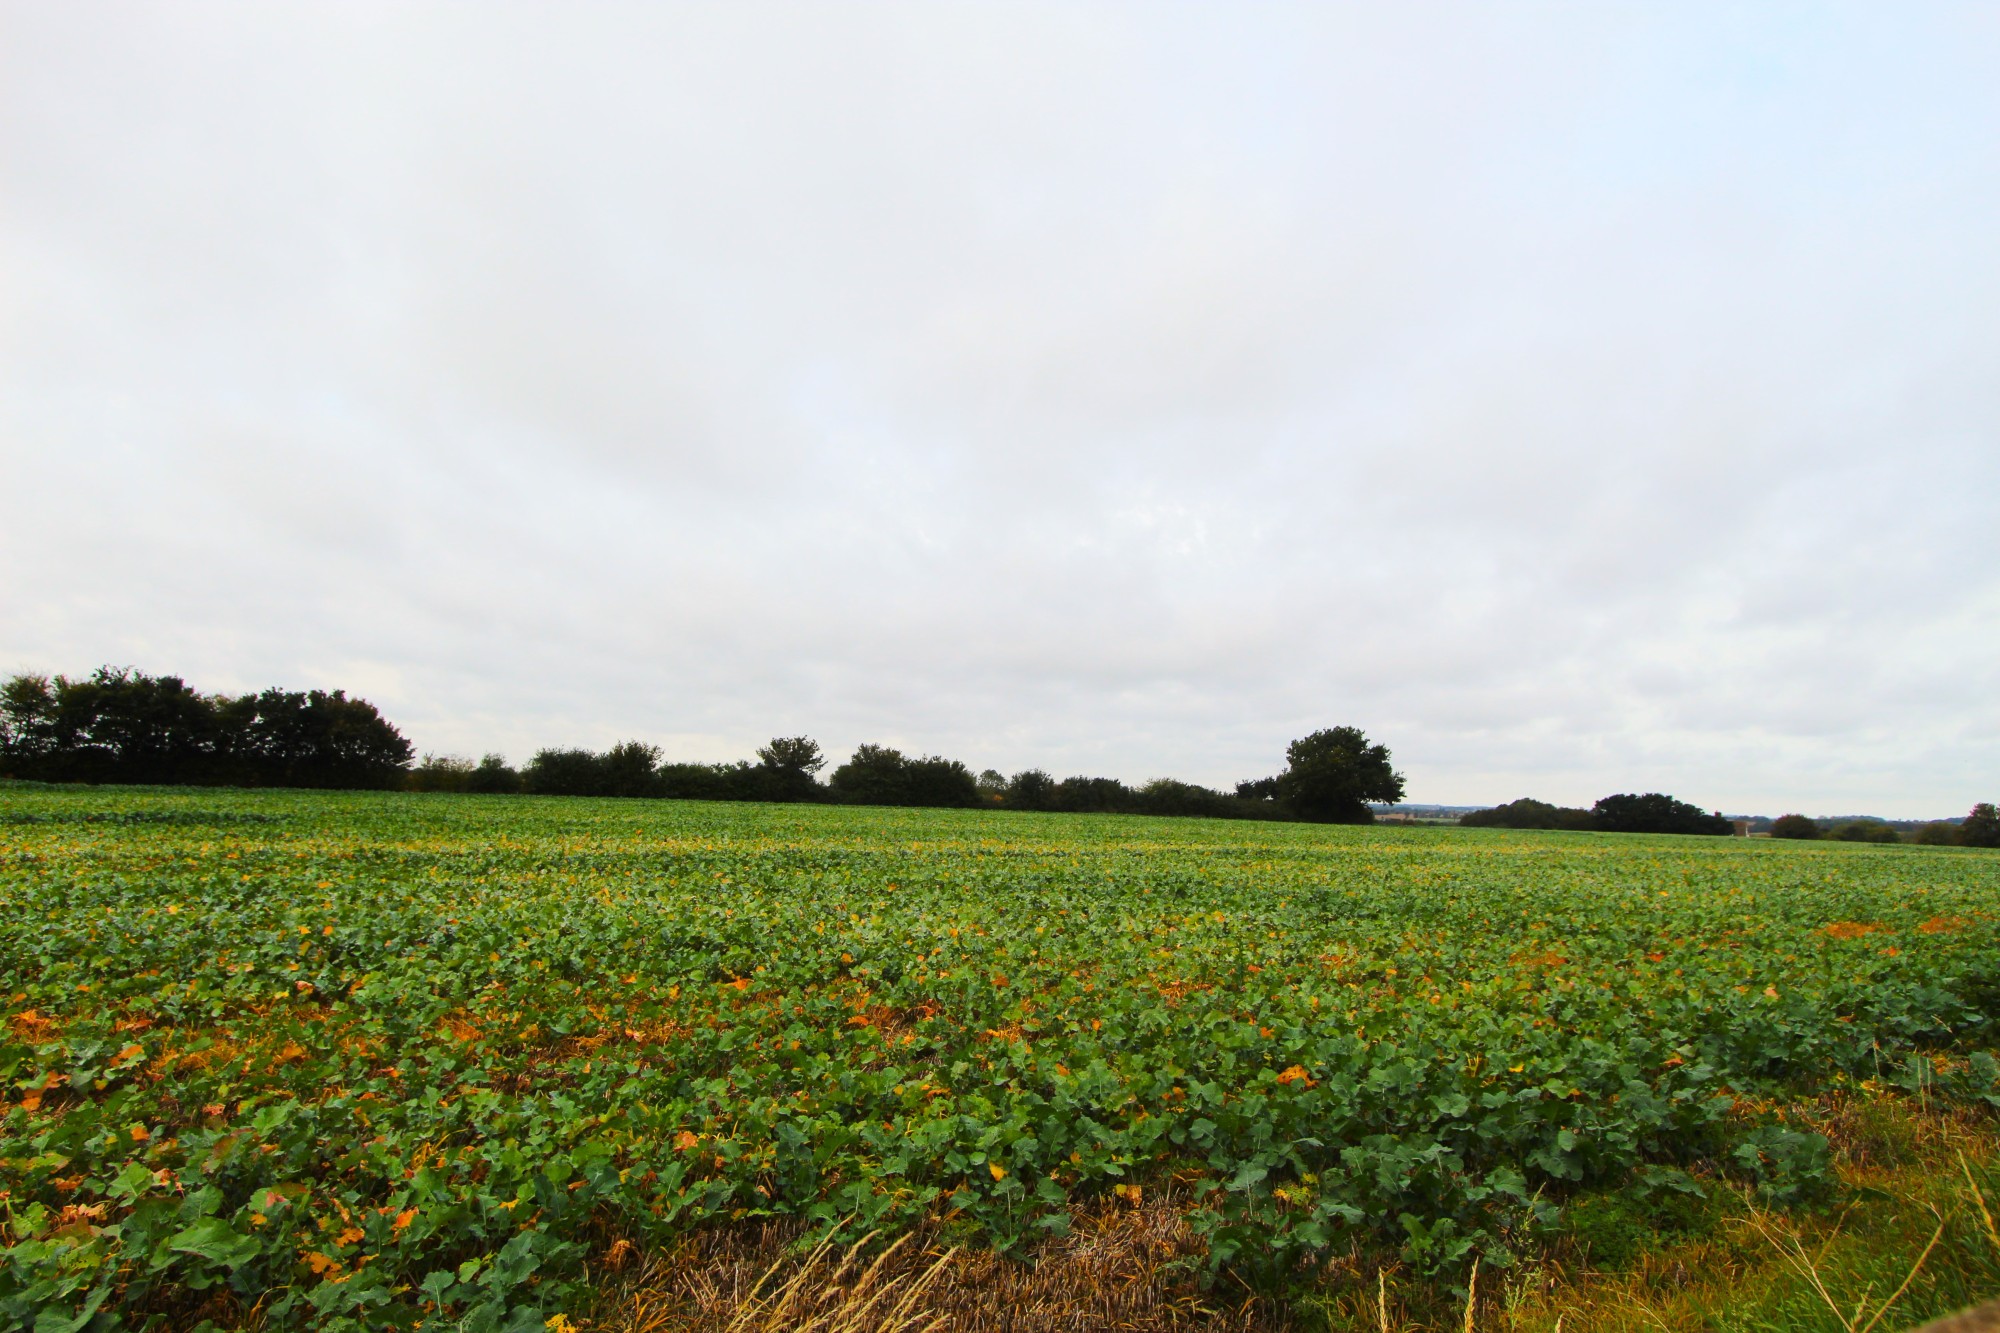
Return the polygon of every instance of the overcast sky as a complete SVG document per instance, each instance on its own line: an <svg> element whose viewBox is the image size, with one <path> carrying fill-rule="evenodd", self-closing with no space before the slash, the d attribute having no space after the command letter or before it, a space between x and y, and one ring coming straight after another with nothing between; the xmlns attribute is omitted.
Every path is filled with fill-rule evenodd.
<svg viewBox="0 0 2000 1333"><path fill-rule="evenodd" d="M837 759L865 740L998 768L1226 783L1275 771L1290 738L1347 723L1390 745L1414 800L1465 803L1659 789L1730 811L1948 815L2000 796L2000 5L741 5L0 4L0 669L84 673L106 661L181 675L203 690L340 685L374 700L423 750L469 754L645 738L677 758L736 759L773 734L810 733Z"/></svg>

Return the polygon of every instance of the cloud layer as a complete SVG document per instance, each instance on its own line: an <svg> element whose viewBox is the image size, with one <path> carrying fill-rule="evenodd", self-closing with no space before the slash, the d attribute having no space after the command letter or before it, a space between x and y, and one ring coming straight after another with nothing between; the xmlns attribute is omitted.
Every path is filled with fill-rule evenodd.
<svg viewBox="0 0 2000 1333"><path fill-rule="evenodd" d="M735 758L774 733L810 732L836 753L869 739L999 767L1227 782L1272 771L1292 736L1349 722L1390 743L1417 799L1468 802L1662 788L1712 807L1947 815L2000 792L2000 141L1993 10L1310 7L1241 13L1136 7L17 6L0 9L0 457L12 496L0 537L0 667L80 671L106 660L180 672L204 688L342 684L371 696L425 748L471 753L644 736L683 758Z"/></svg>

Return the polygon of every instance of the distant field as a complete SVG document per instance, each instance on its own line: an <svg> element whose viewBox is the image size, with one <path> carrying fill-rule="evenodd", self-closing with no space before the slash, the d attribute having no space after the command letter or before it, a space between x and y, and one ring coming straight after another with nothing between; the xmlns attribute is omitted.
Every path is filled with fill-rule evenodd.
<svg viewBox="0 0 2000 1333"><path fill-rule="evenodd" d="M1729 1181L1779 1206L1808 1201L1833 1178L1826 1142L1787 1120L1786 1106L1840 1087L1904 1087L1927 1104L2000 1105L2000 854L1950 849L962 812L410 795L0 788L0 986L6 994L4 1200L12 1227L0 1305L10 1323L54 1330L93 1310L233 1324L540 1328L554 1311L583 1311L605 1255L763 1214L895 1231L921 1222L960 1242L1028 1253L1087 1204L1184 1197L1209 1256L1256 1285L1332 1251L1378 1250L1415 1275L1499 1267L1565 1226L1566 1201L1602 1194L1671 1200L1700 1180Z"/></svg>

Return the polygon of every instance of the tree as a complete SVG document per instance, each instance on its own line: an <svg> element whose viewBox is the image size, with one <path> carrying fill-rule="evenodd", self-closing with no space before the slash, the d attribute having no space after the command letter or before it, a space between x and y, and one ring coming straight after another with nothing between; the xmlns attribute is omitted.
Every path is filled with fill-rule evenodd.
<svg viewBox="0 0 2000 1333"><path fill-rule="evenodd" d="M810 801L820 797L821 791L814 776L824 765L825 760L816 742L804 736L787 738L775 738L758 750L757 795L762 799L777 801Z"/></svg>
<svg viewBox="0 0 2000 1333"><path fill-rule="evenodd" d="M334 788L393 788L401 785L412 756L412 745L365 700L347 698L343 690L292 692L271 689L236 701L233 720L241 719L239 746L260 781L279 786Z"/></svg>
<svg viewBox="0 0 2000 1333"><path fill-rule="evenodd" d="M997 805L1004 803L1007 789L1007 778L997 770L990 768L979 773L976 780L979 794L982 804Z"/></svg>
<svg viewBox="0 0 2000 1333"><path fill-rule="evenodd" d="M1601 799L1593 807L1593 822L1598 829L1609 832L1694 834L1716 836L1733 836L1733 822L1719 814L1708 814L1693 805L1661 793L1649 793L1644 795L1618 794Z"/></svg>
<svg viewBox="0 0 2000 1333"><path fill-rule="evenodd" d="M1970 847L1989 848L2000 848L2000 810L1992 803L1978 803L1959 826L1960 836L1963 845Z"/></svg>
<svg viewBox="0 0 2000 1333"><path fill-rule="evenodd" d="M868 744L860 745L848 762L834 771L828 783L838 801L854 804L949 807L977 806L980 802L977 781L963 763L934 756L911 759L891 747Z"/></svg>
<svg viewBox="0 0 2000 1333"><path fill-rule="evenodd" d="M1382 744L1371 744L1359 728L1345 726L1319 731L1292 742L1287 751L1288 768L1276 779L1279 794L1300 818L1313 822L1368 823L1374 821L1369 802L1396 803L1404 794L1404 778L1392 769L1390 752Z"/></svg>
<svg viewBox="0 0 2000 1333"><path fill-rule="evenodd" d="M1892 844L1900 840L1896 829L1884 821L1877 819L1854 819L1836 826L1826 836L1839 841Z"/></svg>
<svg viewBox="0 0 2000 1333"><path fill-rule="evenodd" d="M1135 794L1116 778L1074 776L1057 783L1051 794L1051 809L1072 813L1119 813L1131 809Z"/></svg>
<svg viewBox="0 0 2000 1333"><path fill-rule="evenodd" d="M1806 840L1815 839L1820 836L1820 830L1816 822L1803 814L1787 813L1773 822L1770 832L1773 838L1796 840Z"/></svg>
<svg viewBox="0 0 2000 1333"><path fill-rule="evenodd" d="M1918 844L1929 846L1950 846L1959 845L1961 834L1959 826L1950 821L1940 820L1926 823L1916 830L1912 840Z"/></svg>
<svg viewBox="0 0 2000 1333"><path fill-rule="evenodd" d="M1235 798L1202 786L1167 778L1156 778L1144 784L1135 795L1134 812L1153 815L1196 817L1227 817L1240 813Z"/></svg>
<svg viewBox="0 0 2000 1333"><path fill-rule="evenodd" d="M1057 784L1049 773L1040 769L1030 769L1016 773L1008 780L1004 803L1010 808L1034 811L1045 811L1053 808L1053 793Z"/></svg>
<svg viewBox="0 0 2000 1333"><path fill-rule="evenodd" d="M656 746L636 741L627 741L614 746L601 757L600 762L605 788L604 795L638 798L659 796L657 773L661 758L661 750Z"/></svg>
<svg viewBox="0 0 2000 1333"><path fill-rule="evenodd" d="M521 775L507 764L504 757L497 753L487 753L467 776L464 788L467 793L500 794L512 794L520 792L523 786Z"/></svg>
<svg viewBox="0 0 2000 1333"><path fill-rule="evenodd" d="M902 805L904 756L895 748L866 743L859 746L847 762L834 770L828 784L837 798L846 804Z"/></svg>
<svg viewBox="0 0 2000 1333"><path fill-rule="evenodd" d="M409 790L417 792L465 792L475 768L471 760L459 756L426 754L407 776L406 785Z"/></svg>
<svg viewBox="0 0 2000 1333"><path fill-rule="evenodd" d="M903 805L954 808L977 806L981 803L976 778L962 762L937 756L906 761L903 777Z"/></svg>

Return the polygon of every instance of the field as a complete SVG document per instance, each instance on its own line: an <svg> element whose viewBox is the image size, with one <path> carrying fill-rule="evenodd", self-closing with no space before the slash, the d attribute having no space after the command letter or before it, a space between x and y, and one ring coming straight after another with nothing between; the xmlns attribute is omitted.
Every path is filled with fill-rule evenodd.
<svg viewBox="0 0 2000 1333"><path fill-rule="evenodd" d="M0 1073L9 1088L0 1178L10 1227L0 1315L39 1332L113 1326L558 1328L606 1317L606 1292L646 1257L731 1236L900 1234L1029 1262L1112 1216L1171 1216L1194 1288L1261 1294L1270 1319L1303 1289L1334 1322L1361 1291L1374 1328L1377 1273L1440 1294L1527 1269L1594 1227L1602 1248L1627 1221L1653 1244L1719 1200L1763 1225L1812 1227L1848 1188L1823 1123L1835 1105L1950 1117L1975 1139L2000 1097L2000 854L1950 849L962 812L407 795L29 788L0 787ZM1977 1290L1913 1287L1940 1308Z"/></svg>

